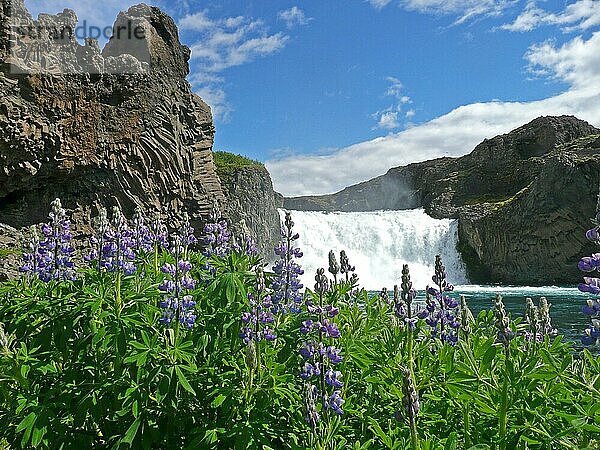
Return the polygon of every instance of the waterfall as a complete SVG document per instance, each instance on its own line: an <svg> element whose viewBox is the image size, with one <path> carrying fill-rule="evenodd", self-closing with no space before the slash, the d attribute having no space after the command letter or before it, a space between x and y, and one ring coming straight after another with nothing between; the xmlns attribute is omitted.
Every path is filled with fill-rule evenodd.
<svg viewBox="0 0 600 450"><path fill-rule="evenodd" d="M378 290L385 286L391 288L395 284L400 284L402 264L409 264L411 276L415 288L422 290L430 283L434 268L435 255L440 254L448 274L448 281L456 285L468 283L464 266L456 247L458 240L458 221L449 219L434 219L427 215L422 208L413 210L362 212L324 212L290 211L295 225L295 231L301 234L297 244L305 254L299 261L306 274L301 278L305 286L313 289L315 270L320 267L328 268L328 250L334 250L339 261L339 251L345 250L359 277L361 286L369 290ZM279 210L282 221L285 215L285 210Z"/></svg>

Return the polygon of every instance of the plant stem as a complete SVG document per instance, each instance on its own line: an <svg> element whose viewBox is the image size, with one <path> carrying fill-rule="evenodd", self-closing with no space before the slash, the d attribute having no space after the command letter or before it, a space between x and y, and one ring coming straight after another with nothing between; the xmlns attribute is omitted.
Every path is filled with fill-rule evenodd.
<svg viewBox="0 0 600 450"><path fill-rule="evenodd" d="M414 418L409 421L410 423L411 445L411 450L420 450L420 442L416 425L416 420L415 422Z"/></svg>
<svg viewBox="0 0 600 450"><path fill-rule="evenodd" d="M472 446L472 442L470 434L470 418L468 410L468 407L464 406L463 407L463 418L464 436L465 446L466 448L470 448Z"/></svg>
<svg viewBox="0 0 600 450"><path fill-rule="evenodd" d="M501 407L499 413L499 437L500 441L499 446L499 450L506 450L507 423L508 419L508 389L509 381L507 371L505 368L503 386L502 390Z"/></svg>

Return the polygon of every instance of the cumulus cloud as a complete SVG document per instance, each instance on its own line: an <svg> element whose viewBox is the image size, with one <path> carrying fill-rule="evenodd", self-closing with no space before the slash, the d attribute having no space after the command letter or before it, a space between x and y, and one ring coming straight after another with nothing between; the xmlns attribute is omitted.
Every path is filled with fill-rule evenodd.
<svg viewBox="0 0 600 450"><path fill-rule="evenodd" d="M278 12L278 18L284 21L287 27L291 29L299 25L306 25L312 18L307 17L303 10L294 5L292 8Z"/></svg>
<svg viewBox="0 0 600 450"><path fill-rule="evenodd" d="M347 186L382 174L392 167L443 156L460 156L470 152L483 139L507 132L541 115L572 114L595 125L600 126L600 37L599 31L586 40L578 37L558 47L550 42L532 46L526 56L530 69L541 75L568 83L570 87L563 93L546 99L529 102L509 102L495 101L461 106L442 116L431 121L388 136L356 144L328 155L291 157L267 162L267 166L272 175L276 190L288 196L312 194L333 193Z"/></svg>
<svg viewBox="0 0 600 450"><path fill-rule="evenodd" d="M526 32L531 31L543 25L557 25L562 27L565 32L569 32L579 30L585 30L600 25L600 0L579 0L567 6L564 11L558 14L549 12L537 6L535 1L528 2L524 11L511 23L505 24L500 27L502 29L515 32Z"/></svg>
<svg viewBox="0 0 600 450"><path fill-rule="evenodd" d="M399 120L399 113L401 113L403 105L407 104L412 102L411 98L404 93L404 87L402 83L398 78L390 76L385 79L389 84L385 94L386 97L392 97L395 99L395 103L383 110L378 111L370 116L378 122L372 129L394 130L401 127L401 124ZM413 110L411 114L405 114L406 118L411 118L415 115Z"/></svg>
<svg viewBox="0 0 600 450"><path fill-rule="evenodd" d="M194 14L183 17L179 22L179 29L193 31L199 34L196 42L191 45L192 54L191 58L197 61L202 70L208 72L220 72L226 69L253 61L258 58L278 52L284 47L289 37L281 32L271 34L262 20L255 20L240 16L217 19L210 19L205 10Z"/></svg>
<svg viewBox="0 0 600 450"><path fill-rule="evenodd" d="M389 111L378 114L379 118L378 124L373 128L378 129L384 129L391 130L396 129L400 127L400 123L398 121L398 112L392 111Z"/></svg>
<svg viewBox="0 0 600 450"><path fill-rule="evenodd" d="M251 62L257 59L277 53L284 48L290 36L281 32L271 33L263 21L242 16L235 16L216 19L211 18L205 10L184 16L179 22L179 28L183 31L194 32L195 40L191 47L192 53L191 58L194 65L194 75L190 76L190 81L195 90L212 108L214 116L221 121L228 121L233 109L227 100L223 85L224 80L220 74L227 69Z"/></svg>

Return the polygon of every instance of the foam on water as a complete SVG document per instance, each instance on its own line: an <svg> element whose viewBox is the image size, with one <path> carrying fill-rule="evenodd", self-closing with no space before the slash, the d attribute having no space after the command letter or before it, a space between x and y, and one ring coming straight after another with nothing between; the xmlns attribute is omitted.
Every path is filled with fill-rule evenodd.
<svg viewBox="0 0 600 450"><path fill-rule="evenodd" d="M458 237L458 221L448 219L434 219L427 215L422 208L413 210L362 212L328 212L291 211L296 231L301 235L298 244L305 254L299 261L305 272L302 280L306 287L313 287L315 270L320 267L328 268L328 250L334 250L339 258L339 251L345 250L360 279L361 286L374 290L400 283L402 264L409 264L412 281L417 289L424 289L427 284L431 284L435 255L440 254L447 270L449 281L455 284L464 284L468 283L464 265L456 248ZM283 221L285 211L280 209L280 215Z"/></svg>

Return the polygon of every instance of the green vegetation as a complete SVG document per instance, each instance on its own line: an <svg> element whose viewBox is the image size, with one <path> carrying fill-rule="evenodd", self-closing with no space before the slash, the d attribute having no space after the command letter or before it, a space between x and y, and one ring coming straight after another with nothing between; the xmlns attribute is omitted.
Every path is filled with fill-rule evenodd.
<svg viewBox="0 0 600 450"><path fill-rule="evenodd" d="M264 167L262 163L238 154L234 154L222 151L213 151L213 157L217 173L222 182L227 183L231 181L234 174L238 172L241 169L251 167Z"/></svg>
<svg viewBox="0 0 600 450"><path fill-rule="evenodd" d="M13 281L0 286L0 318L9 337L0 344L0 431L13 448L44 448L327 449L567 449L595 449L600 443L600 359L586 351L576 360L571 345L551 336L536 344L524 338L521 320L509 323L514 337L507 346L498 342L494 313L484 312L461 331L459 343L454 347L430 336L424 320L419 319L412 334L395 316L394 303L376 296L371 298L352 282L333 283L324 300L341 311L334 320L342 333L339 343L342 353L344 416L338 417L319 409L321 420L317 441L305 421L298 350L303 338L298 330L309 313L278 316L276 324L277 342L257 342L260 364L249 363L246 348L239 336L241 313L248 308L248 292L255 292L256 276L251 269L259 260L238 253L208 259L196 253L191 255L193 277L208 280L193 291L198 319L193 330L166 328L159 323L161 293L157 287L166 276L155 271L151 258L140 268L145 277L125 276L118 295L114 274L85 269L76 282ZM404 367L412 367L420 405L415 420L407 421L403 404ZM315 302L315 294L308 290L305 298ZM415 335L414 348L406 350Z"/></svg>
<svg viewBox="0 0 600 450"><path fill-rule="evenodd" d="M20 250L12 248L4 247L2 248L0 248L0 259L8 257L8 256L17 255L20 253Z"/></svg>

